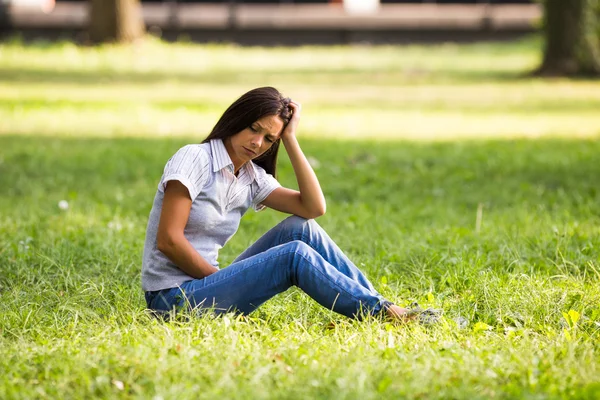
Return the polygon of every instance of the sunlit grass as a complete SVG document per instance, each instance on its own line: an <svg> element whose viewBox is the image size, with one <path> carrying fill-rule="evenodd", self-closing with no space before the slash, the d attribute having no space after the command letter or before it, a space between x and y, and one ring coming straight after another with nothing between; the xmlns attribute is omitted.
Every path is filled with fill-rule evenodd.
<svg viewBox="0 0 600 400"><path fill-rule="evenodd" d="M211 129L222 110L243 92L256 86L273 85L304 104L303 135L312 137L433 140L437 139L519 137L597 137L600 132L600 83L592 81L543 80L527 77L527 72L534 69L539 59L538 41L529 40L514 44L411 46L382 46L271 48L183 44L167 45L151 40L137 47L80 48L68 43L58 45L26 47L18 43L0 45L0 121L0 134L19 134L63 136L202 136Z"/></svg>

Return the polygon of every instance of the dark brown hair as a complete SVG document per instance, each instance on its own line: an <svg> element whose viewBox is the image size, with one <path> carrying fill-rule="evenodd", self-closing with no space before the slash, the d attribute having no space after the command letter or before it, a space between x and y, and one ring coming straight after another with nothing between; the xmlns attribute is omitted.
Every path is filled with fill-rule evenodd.
<svg viewBox="0 0 600 400"><path fill-rule="evenodd" d="M284 130L291 117L291 113L289 107L290 99L285 97L276 89L272 87L262 87L251 90L243 95L227 108L214 127L209 135L202 143L206 143L213 139L220 139L224 140L236 134L245 129L258 120L266 116L278 115L282 120L284 124ZM263 168L268 173L276 177L276 165L280 139L277 139L266 152L252 161Z"/></svg>

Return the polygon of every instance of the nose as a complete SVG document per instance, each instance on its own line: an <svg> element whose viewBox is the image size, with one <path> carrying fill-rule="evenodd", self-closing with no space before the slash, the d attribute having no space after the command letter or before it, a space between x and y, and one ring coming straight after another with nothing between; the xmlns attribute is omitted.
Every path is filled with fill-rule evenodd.
<svg viewBox="0 0 600 400"><path fill-rule="evenodd" d="M254 147L260 148L262 144L262 141L263 139L261 135L257 135L253 137L251 143Z"/></svg>

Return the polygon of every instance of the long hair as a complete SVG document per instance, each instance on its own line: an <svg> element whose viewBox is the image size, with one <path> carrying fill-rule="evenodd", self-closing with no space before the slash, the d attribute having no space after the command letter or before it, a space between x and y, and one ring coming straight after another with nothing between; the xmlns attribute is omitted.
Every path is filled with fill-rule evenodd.
<svg viewBox="0 0 600 400"><path fill-rule="evenodd" d="M243 95L227 108L214 127L208 137L201 142L206 143L213 139L220 139L224 140L238 133L247 128L253 123L266 116L278 115L282 120L285 128L291 117L291 113L289 107L290 99L285 97L276 89L272 87L262 87L251 90ZM266 152L252 161L260 166L268 173L275 177L276 175L276 165L280 141L278 138Z"/></svg>

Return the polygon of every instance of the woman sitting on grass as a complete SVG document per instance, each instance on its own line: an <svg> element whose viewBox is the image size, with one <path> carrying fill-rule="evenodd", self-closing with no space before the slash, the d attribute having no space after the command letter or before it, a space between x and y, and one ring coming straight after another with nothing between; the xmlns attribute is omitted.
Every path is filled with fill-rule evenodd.
<svg viewBox="0 0 600 400"><path fill-rule="evenodd" d="M398 320L409 320L409 312L383 298L363 274L346 256L314 220L325 213L326 203L318 180L295 138L301 110L300 104L285 98L275 88L265 87L249 91L231 105L224 113L208 137L200 144L187 145L176 152L166 165L156 193L148 224L143 259L142 284L148 308L162 313L186 306L211 309L218 313L232 311L248 314L273 296L296 285L324 307L351 318L380 314ZM224 269L218 269L217 252L237 231L241 218L250 206L257 211L267 207L292 215L269 231ZM284 144L296 175L299 191L282 187L274 177L280 141Z"/></svg>

